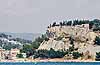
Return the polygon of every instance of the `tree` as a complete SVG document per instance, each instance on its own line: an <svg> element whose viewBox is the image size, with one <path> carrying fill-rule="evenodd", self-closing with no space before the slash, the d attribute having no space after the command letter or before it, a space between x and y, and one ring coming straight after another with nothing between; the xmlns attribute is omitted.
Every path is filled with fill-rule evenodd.
<svg viewBox="0 0 100 65"><path fill-rule="evenodd" d="M35 58L39 58L37 57L44 58L61 58L65 56L68 52L62 51L55 51L55 50L51 48L50 50L38 50L35 54Z"/></svg>
<svg viewBox="0 0 100 65"><path fill-rule="evenodd" d="M74 51L74 45L70 46L72 47L69 47L68 51L70 52Z"/></svg>
<svg viewBox="0 0 100 65"><path fill-rule="evenodd" d="M55 50L51 48L48 52L49 52L48 56L49 54L49 58L61 58L65 56L68 52L66 51L61 50L55 51Z"/></svg>
<svg viewBox="0 0 100 65"><path fill-rule="evenodd" d="M70 40L70 44L73 45L74 44L74 40L72 36L68 39Z"/></svg>
<svg viewBox="0 0 100 65"><path fill-rule="evenodd" d="M32 46L33 45L29 45L25 44L27 45L23 45L23 48L19 51L22 53L26 53L27 57L28 57L34 54L35 52L35 51Z"/></svg>
<svg viewBox="0 0 100 65"><path fill-rule="evenodd" d="M55 21L52 25L52 27L56 26L56 22Z"/></svg>
<svg viewBox="0 0 100 65"><path fill-rule="evenodd" d="M100 61L100 52L96 52L96 61Z"/></svg>
<svg viewBox="0 0 100 65"><path fill-rule="evenodd" d="M63 26L63 24L64 23L60 22L60 26Z"/></svg>
<svg viewBox="0 0 100 65"><path fill-rule="evenodd" d="M18 48L19 50L22 46L18 44L14 44L8 43L3 45L3 49L7 50L11 50L13 47L13 49Z"/></svg>
<svg viewBox="0 0 100 65"><path fill-rule="evenodd" d="M63 23L63 26L67 25L67 23L66 25L67 21L63 21L62 25Z"/></svg>
<svg viewBox="0 0 100 65"><path fill-rule="evenodd" d="M35 41L33 41L32 46L34 49L38 49L38 48L40 45L44 40L47 41L50 39L45 35L47 34L41 34L43 35L35 39Z"/></svg>
<svg viewBox="0 0 100 65"><path fill-rule="evenodd" d="M100 45L100 38L96 36L95 41L94 41L96 45Z"/></svg>
<svg viewBox="0 0 100 65"><path fill-rule="evenodd" d="M27 44L25 45L23 45L23 49L21 51L22 53L26 53L32 49L32 46Z"/></svg>
<svg viewBox="0 0 100 65"><path fill-rule="evenodd" d="M68 21L67 24L69 26L71 26L72 22L73 21Z"/></svg>
<svg viewBox="0 0 100 65"><path fill-rule="evenodd" d="M78 20L74 20L73 22L73 26L78 25Z"/></svg>
<svg viewBox="0 0 100 65"><path fill-rule="evenodd" d="M27 57L34 55L36 51L35 50L39 48L40 45L44 40L47 41L50 39L48 38L47 38L46 34L43 34L43 35L35 39L36 40L31 43L33 44L24 44L22 49L21 50L20 49L21 53L26 53L27 55Z"/></svg>
<svg viewBox="0 0 100 65"><path fill-rule="evenodd" d="M16 57L19 58L23 58L23 55L21 54L17 54Z"/></svg>
<svg viewBox="0 0 100 65"><path fill-rule="evenodd" d="M100 20L98 19L94 19L94 21L93 19L94 23L100 23Z"/></svg>
<svg viewBox="0 0 100 65"><path fill-rule="evenodd" d="M1 32L0 37L7 38L8 40L8 35L7 35L3 33L2 34Z"/></svg>
<svg viewBox="0 0 100 65"><path fill-rule="evenodd" d="M72 54L74 59L77 59L82 56L82 54L78 52L73 52L73 54Z"/></svg>

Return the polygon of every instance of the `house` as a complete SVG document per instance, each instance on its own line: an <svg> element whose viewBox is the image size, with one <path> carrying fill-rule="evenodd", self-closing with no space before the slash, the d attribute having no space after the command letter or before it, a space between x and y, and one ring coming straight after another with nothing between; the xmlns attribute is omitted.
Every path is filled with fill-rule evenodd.
<svg viewBox="0 0 100 65"><path fill-rule="evenodd" d="M3 59L5 59L5 49L0 48L0 60Z"/></svg>
<svg viewBox="0 0 100 65"><path fill-rule="evenodd" d="M12 49L11 48L10 53L12 59L16 59L17 58L16 55L20 53L20 50L18 49Z"/></svg>

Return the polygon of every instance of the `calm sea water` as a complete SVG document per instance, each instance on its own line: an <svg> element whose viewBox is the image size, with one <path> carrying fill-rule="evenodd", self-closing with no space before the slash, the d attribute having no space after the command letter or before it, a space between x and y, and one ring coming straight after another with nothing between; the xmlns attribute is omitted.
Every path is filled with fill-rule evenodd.
<svg viewBox="0 0 100 65"><path fill-rule="evenodd" d="M6 62L8 63L0 63L0 65L100 65L100 62L85 62L87 63L79 62L39 62L35 63L37 62L33 63L10 63Z"/></svg>

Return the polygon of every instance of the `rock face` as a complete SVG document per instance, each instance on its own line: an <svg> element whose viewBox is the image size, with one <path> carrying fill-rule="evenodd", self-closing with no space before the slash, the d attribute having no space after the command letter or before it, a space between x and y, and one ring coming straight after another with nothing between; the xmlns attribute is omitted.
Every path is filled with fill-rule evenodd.
<svg viewBox="0 0 100 65"><path fill-rule="evenodd" d="M94 41L96 37L97 35L98 37L98 34L90 30L89 29L89 24L81 24L83 25L69 26L57 26L48 28L46 33L49 39L50 40L42 42L39 48L38 49L38 50L43 49L50 50L50 48L53 48L55 50L65 50L69 49L69 47L73 46L71 44L71 40L70 39L71 37L74 41L73 40L74 48L78 48L78 50L77 51L81 53L86 53L84 52L88 51L91 53L89 54L95 55L96 52L100 52L100 46L96 46L96 44L94 47Z"/></svg>
<svg viewBox="0 0 100 65"><path fill-rule="evenodd" d="M58 41L51 39L49 41L45 41L41 43L40 47L37 49L43 49L50 50L51 48L55 50L63 50L61 49L65 50L69 49L69 45L70 47L69 43L65 43L62 41Z"/></svg>

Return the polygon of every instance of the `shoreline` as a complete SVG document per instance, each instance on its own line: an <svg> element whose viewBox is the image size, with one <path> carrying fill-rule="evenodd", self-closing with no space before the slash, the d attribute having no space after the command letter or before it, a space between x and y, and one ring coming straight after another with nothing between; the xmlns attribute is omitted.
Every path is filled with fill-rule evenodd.
<svg viewBox="0 0 100 65"><path fill-rule="evenodd" d="M100 62L100 61L91 60L87 59L89 60L80 60L76 59L74 60L70 60L55 58L57 59L33 59L35 60L29 59L22 59L10 60L1 60L0 63L26 63L31 62L35 63L42 62L84 62L82 63L87 62L94 62L92 63L96 62Z"/></svg>

